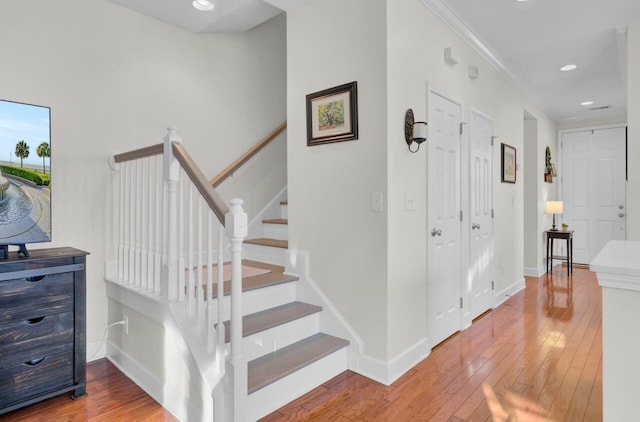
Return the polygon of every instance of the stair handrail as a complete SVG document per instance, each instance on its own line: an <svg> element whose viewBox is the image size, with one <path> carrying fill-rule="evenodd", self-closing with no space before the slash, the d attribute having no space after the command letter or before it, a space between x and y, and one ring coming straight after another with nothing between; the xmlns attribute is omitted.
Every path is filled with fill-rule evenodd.
<svg viewBox="0 0 640 422"><path fill-rule="evenodd" d="M286 121L282 123L264 138L258 142L213 178L209 182L214 188L218 186L235 172L260 151L270 143L281 133L287 128L287 123Z"/></svg>
<svg viewBox="0 0 640 422"><path fill-rule="evenodd" d="M211 269L213 244L209 235L205 254L199 230L197 239L189 241L189 252L184 252L189 259L183 260L182 244L184 235L180 232L183 222L182 187L181 169L191 182L190 193L197 189L204 208L208 207L219 222L218 245L217 321L223 321L223 247L222 234L226 233L230 242L231 262L231 307L230 336L231 352L229 358L231 366L226 369L223 363L220 371L233 379L233 407L230 411L234 419L242 420L243 408L246 397L246 363L242 351L242 243L247 234L247 215L242 208L243 200L232 198L230 208L212 186L182 144L176 127L170 125L163 143L112 155L109 160L113 170L118 172L124 164L120 185L120 215L119 278L139 288L162 295L168 303L185 302L186 308L199 328L201 321L213 321L213 286L208 275L206 282L206 297L198 283L194 284L194 271L199 282L203 282L203 254L208 255L206 267ZM224 325L218 323L217 340L207 335L207 349L224 358ZM143 189L144 178L160 177L161 187L151 187L147 194ZM140 239L152 230L154 234L154 242L162 243L153 250ZM150 268L148 273L161 276L152 283L140 275L147 270L147 261L152 268L154 262L158 269ZM196 207L197 219L201 220L201 208ZM209 214L209 221L206 225L209 231L213 215ZM196 255L192 249L194 242L198 245ZM156 215L148 219L145 212ZM143 204L147 197L155 199ZM156 213L155 209L162 209L162 213ZM155 160L153 165L146 160ZM190 276L185 276L185 267ZM191 219L188 230L192 230ZM147 260L141 256L150 256ZM211 330L206 328L208 335Z"/></svg>
<svg viewBox="0 0 640 422"><path fill-rule="evenodd" d="M113 162L118 164L121 163L163 154L164 150L164 144L162 143L153 145L126 152L113 155Z"/></svg>
<svg viewBox="0 0 640 422"><path fill-rule="evenodd" d="M181 165L183 169L209 206L223 226L225 225L225 217L230 209L211 184L210 184L201 170L195 163L182 144L175 142L172 145L173 154Z"/></svg>

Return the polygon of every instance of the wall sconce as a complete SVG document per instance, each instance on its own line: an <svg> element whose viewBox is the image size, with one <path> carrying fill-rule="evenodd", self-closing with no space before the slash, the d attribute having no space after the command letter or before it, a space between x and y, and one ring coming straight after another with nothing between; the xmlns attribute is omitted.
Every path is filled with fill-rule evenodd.
<svg viewBox="0 0 640 422"><path fill-rule="evenodd" d="M553 220L552 227L549 231L559 231L556 227L556 222L555 218L556 214L562 214L563 212L563 201L547 201L546 204L546 214L553 214Z"/></svg>
<svg viewBox="0 0 640 422"><path fill-rule="evenodd" d="M405 139L408 145L409 151L413 153L418 151L421 143L425 142L427 137L427 121L414 121L414 117L412 109L408 109L405 115ZM411 145L414 141L419 146L414 150L411 149Z"/></svg>

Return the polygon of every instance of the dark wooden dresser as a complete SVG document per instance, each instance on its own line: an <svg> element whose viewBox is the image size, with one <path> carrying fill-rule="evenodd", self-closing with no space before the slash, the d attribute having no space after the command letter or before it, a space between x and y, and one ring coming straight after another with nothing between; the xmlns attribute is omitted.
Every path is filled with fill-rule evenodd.
<svg viewBox="0 0 640 422"><path fill-rule="evenodd" d="M73 398L86 394L86 291L85 278L86 252L71 248L50 248L30 251L30 257L25 257L15 252L9 253L8 259L0 260L0 414L70 391Z"/></svg>

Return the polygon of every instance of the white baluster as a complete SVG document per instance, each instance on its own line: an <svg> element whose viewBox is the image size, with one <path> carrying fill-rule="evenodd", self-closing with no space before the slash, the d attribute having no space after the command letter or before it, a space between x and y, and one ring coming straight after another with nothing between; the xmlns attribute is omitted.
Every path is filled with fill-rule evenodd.
<svg viewBox="0 0 640 422"><path fill-rule="evenodd" d="M208 352L212 352L214 350L215 338L213 334L214 327L213 296L213 250L213 214L211 210L207 210L207 261L206 265L207 271L206 293L207 307L206 306L207 314L206 321L207 343L207 348Z"/></svg>
<svg viewBox="0 0 640 422"><path fill-rule="evenodd" d="M193 227L194 213L193 207L194 203L193 194L194 187L189 183L188 204L188 227L187 231L188 253L188 283L187 300L189 313L192 317L194 314L194 297L195 293L194 286L195 282L194 277L194 241L193 237L194 231Z"/></svg>
<svg viewBox="0 0 640 422"><path fill-rule="evenodd" d="M178 301L184 301L187 290L185 278L188 274L188 270L185 259L184 241L185 233L184 226L185 228L184 203L184 196L185 184L182 177L179 186L179 220L178 224L179 230L179 238L178 242L179 246L179 282Z"/></svg>
<svg viewBox="0 0 640 422"><path fill-rule="evenodd" d="M154 284L154 292L159 293L161 292L161 287L162 251L162 221L163 199L164 185L161 172L162 168L161 161L162 157L156 157L155 162L155 178L156 182L155 199L155 222L154 239L155 243L154 250Z"/></svg>
<svg viewBox="0 0 640 422"><path fill-rule="evenodd" d="M224 227L222 223L219 223L217 233L218 238L217 269L218 274L217 281L217 291L218 325L218 347L224 347L225 341L224 314L224 273L223 269L224 261Z"/></svg>
<svg viewBox="0 0 640 422"><path fill-rule="evenodd" d="M197 300L196 304L197 308L197 322L200 326L204 317L204 291L205 285L203 277L203 261L202 263L203 255L203 237L202 208L203 202L200 196L198 194L197 207L197 266L196 275L197 273L196 296Z"/></svg>
<svg viewBox="0 0 640 422"><path fill-rule="evenodd" d="M125 218L125 195L126 167L121 165L120 177L119 208L119 235L120 233L118 256L118 279L123 281L124 275L125 237L125 227L126 223Z"/></svg>

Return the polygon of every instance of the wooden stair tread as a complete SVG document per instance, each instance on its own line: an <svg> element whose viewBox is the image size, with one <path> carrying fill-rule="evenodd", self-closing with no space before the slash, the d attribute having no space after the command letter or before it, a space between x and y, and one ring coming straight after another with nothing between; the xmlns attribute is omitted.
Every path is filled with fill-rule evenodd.
<svg viewBox="0 0 640 422"><path fill-rule="evenodd" d="M349 341L322 333L318 333L288 346L253 360L248 363L248 393L250 394L312 363L348 345Z"/></svg>
<svg viewBox="0 0 640 422"><path fill-rule="evenodd" d="M264 238L257 238L255 239L249 239L245 240L245 243L279 248L288 249L288 241L284 240Z"/></svg>
<svg viewBox="0 0 640 422"><path fill-rule="evenodd" d="M289 282L297 281L299 277L288 274L284 274L284 267L260 262L251 260L243 259L242 261L244 265L260 268L269 269L269 273L242 278L242 290L245 292L257 289L271 286ZM231 285L229 281L224 281L224 295L226 296L230 294ZM213 288L213 297L217 297L217 289Z"/></svg>
<svg viewBox="0 0 640 422"><path fill-rule="evenodd" d="M262 220L262 223L269 224L276 224L287 225L288 223L288 219L285 219L282 218L278 219L266 219Z"/></svg>
<svg viewBox="0 0 640 422"><path fill-rule="evenodd" d="M251 335L304 317L321 311L322 307L306 303L297 301L282 305L252 314L243 317L243 338ZM225 321L225 341L230 342L230 321Z"/></svg>

